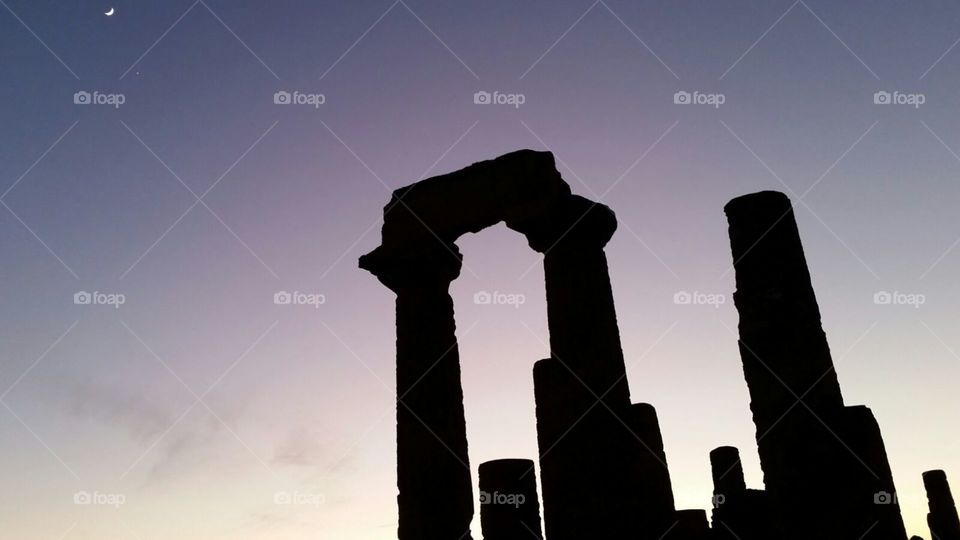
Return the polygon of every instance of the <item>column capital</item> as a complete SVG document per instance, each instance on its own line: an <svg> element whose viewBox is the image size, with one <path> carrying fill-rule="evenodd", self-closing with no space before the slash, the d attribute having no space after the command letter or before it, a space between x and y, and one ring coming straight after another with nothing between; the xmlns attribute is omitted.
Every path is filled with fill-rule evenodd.
<svg viewBox="0 0 960 540"><path fill-rule="evenodd" d="M446 290L450 283L459 276L462 265L462 254L454 243L437 244L400 250L388 248L385 244L380 246L369 253L360 257L359 266L375 275L384 285L397 293L409 289L440 288Z"/></svg>
<svg viewBox="0 0 960 540"><path fill-rule="evenodd" d="M587 248L603 249L617 228L617 219L612 210L605 205L572 194L561 206L522 231L525 235L531 248L544 254L556 248L566 248L570 249Z"/></svg>

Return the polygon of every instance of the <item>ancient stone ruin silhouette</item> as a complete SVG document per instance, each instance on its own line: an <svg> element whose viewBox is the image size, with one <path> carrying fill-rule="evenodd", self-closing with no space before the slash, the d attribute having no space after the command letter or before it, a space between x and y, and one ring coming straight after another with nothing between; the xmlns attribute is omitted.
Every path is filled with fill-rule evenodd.
<svg viewBox="0 0 960 540"><path fill-rule="evenodd" d="M933 540L960 540L960 521L945 473L941 470L926 471L922 476L928 500L929 511L927 521Z"/></svg>
<svg viewBox="0 0 960 540"><path fill-rule="evenodd" d="M470 540L474 508L453 304L447 288L460 273L462 257L455 243L461 235L501 223L525 236L531 248L543 254L551 357L535 362L533 370L544 526L542 531L533 460L500 459L479 465L480 519L484 540L542 539L553 540L631 539L636 540L907 540L879 427L868 407L844 405L789 199L778 192L761 192L737 198L725 205L736 277L735 304L740 316L740 350L755 423L765 489L747 489L737 448L722 446L709 453L714 487L712 512L676 509L657 415L653 405L631 402L604 248L618 225L610 208L571 193L548 152L521 150L396 190L385 209L381 245L360 259L360 265L396 293L397 469L400 540ZM960 522L943 471L924 473L930 511L928 520L933 540L960 540Z"/></svg>

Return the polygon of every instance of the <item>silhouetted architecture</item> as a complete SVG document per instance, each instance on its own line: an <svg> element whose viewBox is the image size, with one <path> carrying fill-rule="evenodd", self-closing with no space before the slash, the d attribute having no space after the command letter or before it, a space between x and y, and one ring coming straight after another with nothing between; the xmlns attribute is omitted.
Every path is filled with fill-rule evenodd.
<svg viewBox="0 0 960 540"><path fill-rule="evenodd" d="M417 252L378 263L376 270L378 277L397 294L397 390L398 504L401 509L399 527L400 538L446 539L462 537L469 540L469 526L473 516L473 497L468 459L459 362L452 300L447 291L448 285L460 272L460 254L430 245Z"/></svg>
<svg viewBox="0 0 960 540"><path fill-rule="evenodd" d="M549 397L538 388L537 409L546 532L555 540L590 535L645 538L644 524L669 521L669 516L649 517L654 508L641 505L636 450L628 424L630 404L625 369L603 248L616 228L616 218L607 207L572 194L556 170L551 153L519 151L396 190L384 211L381 246L360 258L361 265L397 294L397 345L399 540L465 539L473 512L454 317L447 286L459 274L461 257L454 243L463 233L476 232L500 222L525 235L532 249L543 252L552 366L549 384L568 392Z"/></svg>
<svg viewBox="0 0 960 540"><path fill-rule="evenodd" d="M932 470L923 473L923 482L927 495L929 511L927 520L932 540L960 540L960 521L950 489L945 472L941 470Z"/></svg>
<svg viewBox="0 0 960 540"><path fill-rule="evenodd" d="M636 477L640 479L640 483L634 487L638 494L640 506L646 510L639 517L643 530L652 535L662 535L675 522L672 518L675 511L673 492L659 422L655 408L646 402L631 405L627 422L632 437L627 440L633 447L630 451L633 456L632 465L637 468Z"/></svg>
<svg viewBox="0 0 960 540"><path fill-rule="evenodd" d="M481 523L484 540L525 540L542 539L541 522L533 461L524 459L502 459L483 463L479 468L479 482L481 510Z"/></svg>
<svg viewBox="0 0 960 540"><path fill-rule="evenodd" d="M778 539L793 540L858 538L869 530L872 539L903 540L906 536L884 447L875 420L867 407L844 407L791 206L787 197L780 192L761 192L733 199L726 206L736 279L735 304L740 315L740 351L750 395L760 457Z"/></svg>
<svg viewBox="0 0 960 540"><path fill-rule="evenodd" d="M773 527L769 518L770 510L765 491L749 489L746 486L738 448L726 446L714 449L710 454L712 475L714 484L712 522L714 540L763 540L773 538Z"/></svg>
<svg viewBox="0 0 960 540"><path fill-rule="evenodd" d="M789 199L781 193L763 192L739 197L726 205L736 278L735 304L740 316L740 351L754 419L765 490L747 489L737 448L723 446L709 453L714 485L711 528L704 510L676 510L658 417L653 405L631 402L604 248L618 223L611 209L573 194L556 169L551 153L522 150L396 190L385 209L381 245L360 259L360 265L396 293L399 540L468 540L474 512L453 304L447 288L460 272L461 256L455 242L461 235L501 223L525 236L531 248L543 254L551 357L535 362L533 371L544 523L542 532L533 460L494 460L479 466L481 526L485 540L544 538L548 540L863 540L906 540L906 535L880 430L868 407L844 405ZM943 473L924 475L930 501L930 526L936 540L959 540L956 511Z"/></svg>
<svg viewBox="0 0 960 540"><path fill-rule="evenodd" d="M671 538L681 538L685 540L709 540L710 536L710 530L707 519L705 510L681 510L676 512L675 528L669 532Z"/></svg>

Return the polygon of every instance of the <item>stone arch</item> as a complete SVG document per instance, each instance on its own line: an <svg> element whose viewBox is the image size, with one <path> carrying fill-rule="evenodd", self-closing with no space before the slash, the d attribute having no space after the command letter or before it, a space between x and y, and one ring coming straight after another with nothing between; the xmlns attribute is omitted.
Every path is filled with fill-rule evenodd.
<svg viewBox="0 0 960 540"><path fill-rule="evenodd" d="M545 517L551 539L602 537L637 537L636 516L653 510L639 499L629 457L631 449L623 430L647 432L650 425L626 425L634 420L649 424L649 410L632 410L604 249L618 225L611 209L573 194L556 169L552 153L521 150L447 174L423 180L395 191L385 208L381 245L358 261L396 294L398 500L400 540L467 540L474 512L453 304L447 288L459 274L463 259L454 241L467 232L475 233L500 222L525 236L531 248L543 254L551 358L537 362L534 370L537 410L537 426ZM583 449L597 445L610 446L588 462L581 462ZM585 496L592 484L598 488Z"/></svg>

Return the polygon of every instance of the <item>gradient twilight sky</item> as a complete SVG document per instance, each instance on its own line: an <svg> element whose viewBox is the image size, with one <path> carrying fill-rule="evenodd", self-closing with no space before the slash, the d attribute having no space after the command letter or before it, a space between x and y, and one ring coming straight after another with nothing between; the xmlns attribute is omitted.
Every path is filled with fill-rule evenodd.
<svg viewBox="0 0 960 540"><path fill-rule="evenodd" d="M960 487L960 438L956 437L960 352L960 216L960 4L948 1L457 1L166 0L161 2L1 0L0 16L0 247L3 263L0 357L0 520L8 537L25 539L310 539L365 540L396 538L392 293L356 266L356 258L379 244L379 217L392 189L520 148L551 149L574 192L612 206L621 224L607 250L633 399L657 406L679 509L710 505L709 450L723 444L741 448L749 486L762 487L746 388L736 345L733 281L723 204L738 195L766 188L791 195L846 401L871 406L881 424L910 534L927 535L921 471L940 467ZM520 236L500 226L460 240L465 269L454 285L471 462L536 455L531 368L548 354L542 265ZM472 94L479 91L524 94L523 106L475 105ZM274 305L273 294L280 290L324 294L323 305ZM124 294L123 306L74 305L78 290ZM523 294L523 306L476 305L478 290ZM278 90L326 96L320 107L273 104ZM125 95L122 107L73 104L77 91ZM678 290L726 295L720 306L674 304ZM725 95L723 106L673 104L677 91ZM923 106L874 104L877 91L924 95ZM876 305L879 291L923 294L923 305ZM124 496L121 506L73 504L77 492ZM295 494L300 504L275 504L276 494Z"/></svg>

